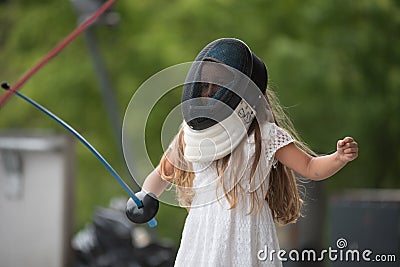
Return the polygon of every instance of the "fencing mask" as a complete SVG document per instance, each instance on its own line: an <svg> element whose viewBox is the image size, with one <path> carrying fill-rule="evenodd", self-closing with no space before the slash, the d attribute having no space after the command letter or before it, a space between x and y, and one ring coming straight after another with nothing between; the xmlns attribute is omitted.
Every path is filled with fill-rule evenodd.
<svg viewBox="0 0 400 267"><path fill-rule="evenodd" d="M182 96L182 110L184 121L185 158L192 162L206 162L220 159L232 152L246 135L248 130L257 113L257 118L264 118L261 113L265 113L265 100L264 96L267 85L268 77L265 65L249 48L245 43L237 39L229 38L223 38L212 42L202 49L192 64L185 81Z"/></svg>

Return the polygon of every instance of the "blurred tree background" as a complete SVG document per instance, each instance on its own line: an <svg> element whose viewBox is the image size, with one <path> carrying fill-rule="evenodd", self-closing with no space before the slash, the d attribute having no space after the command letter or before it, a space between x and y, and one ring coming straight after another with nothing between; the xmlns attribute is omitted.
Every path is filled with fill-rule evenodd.
<svg viewBox="0 0 400 267"><path fill-rule="evenodd" d="M337 139L353 135L360 145L360 157L326 183L331 193L344 188L400 188L400 123L397 117L400 113L400 2L395 0L277 1L254 0L248 1L216 0L120 1L114 4L114 10L120 14L121 20L117 27L101 27L94 29L113 84L122 115L134 91L150 76L168 66L192 60L207 43L219 37L234 37L244 40L266 63L269 70L270 85L277 93L303 139L318 153L328 153L335 150ZM67 121L92 143L118 171L127 177L126 167L120 156L120 146L115 141L85 42L82 35L70 45L26 84L22 91ZM32 0L1 0L0 5L0 80L6 80L12 84L77 26L77 16L69 1ZM112 196L127 196L103 167L82 145L77 144L76 178L75 229L79 229L90 219L95 205L107 205ZM0 111L0 130L15 129L31 129L64 133L64 129L14 96ZM163 237L172 238L178 245L186 211L178 208L162 205L158 218L160 223L156 230ZM147 129L151 140L148 144L152 159L159 159L162 152L159 137L160 117L154 116ZM160 112L168 112L172 102L179 103L179 94L174 94L171 100L161 102Z"/></svg>

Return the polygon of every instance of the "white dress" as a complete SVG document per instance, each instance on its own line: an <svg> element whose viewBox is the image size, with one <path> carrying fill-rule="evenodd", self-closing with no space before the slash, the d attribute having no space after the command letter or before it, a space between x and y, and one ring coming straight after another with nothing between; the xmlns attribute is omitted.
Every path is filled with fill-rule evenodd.
<svg viewBox="0 0 400 267"><path fill-rule="evenodd" d="M244 198L239 197L239 204L231 210L221 188L221 182L217 177L215 162L208 163L197 163L193 164L195 176L193 183L194 196L189 213L186 219L179 248L175 262L175 267L206 267L229 266L239 267L268 266L283 266L275 257L271 262L267 254L272 250L279 251L279 244L274 223L272 218L270 209L266 201L259 212L255 211L247 216L250 205L249 194L245 194ZM229 181L239 182L241 187L257 191L258 196L264 198L267 191L268 180L263 183L274 163L274 154L280 148L294 142L288 133L273 123L266 123L261 127L262 139L264 143L261 164L262 168L257 169L251 186L248 179L253 160L248 160L254 152L254 138L250 136L244 140L231 156L231 161L223 176L227 189L230 185ZM243 172L243 179L238 179L230 176L233 165L244 165ZM233 158L236 151L242 151L241 157Z"/></svg>

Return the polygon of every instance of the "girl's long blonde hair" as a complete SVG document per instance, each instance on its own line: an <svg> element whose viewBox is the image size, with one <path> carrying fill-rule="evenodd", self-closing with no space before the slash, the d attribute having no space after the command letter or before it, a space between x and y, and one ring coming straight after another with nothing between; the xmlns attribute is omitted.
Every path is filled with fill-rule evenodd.
<svg viewBox="0 0 400 267"><path fill-rule="evenodd" d="M266 200L270 208L275 222L282 225L295 222L301 215L301 211L303 202L300 196L297 183L297 179L292 170L291 170L279 162L271 170L269 174L269 180L268 189L265 199L259 199L255 192L251 192L251 205L249 213L262 207L264 201ZM184 149L185 145L183 137L183 129L182 127L174 140L169 150L164 153L160 163L160 172L162 177L167 180L172 182L176 185L179 203L183 206L189 207L194 194L192 190L194 174L191 170L191 164L184 157ZM314 155L316 154L302 142L294 129L293 125L281 106L275 93L269 88L267 88L266 98L273 113L275 123L289 133L294 140L295 144L308 153ZM250 172L250 183L255 173L260 159L262 150L260 126L256 118L252 123L248 131L249 136L254 132L255 148L255 152L253 158L253 163ZM236 184L229 190L222 185L227 199L231 208L236 208L241 190L240 184ZM218 176L221 178L228 165L231 155L231 153L216 162Z"/></svg>

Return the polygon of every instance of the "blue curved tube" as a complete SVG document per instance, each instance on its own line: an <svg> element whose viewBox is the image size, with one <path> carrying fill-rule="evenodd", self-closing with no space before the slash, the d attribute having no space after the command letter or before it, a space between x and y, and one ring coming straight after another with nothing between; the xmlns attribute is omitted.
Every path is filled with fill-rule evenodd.
<svg viewBox="0 0 400 267"><path fill-rule="evenodd" d="M43 112L54 120L61 125L83 143L96 157L106 168L113 176L122 187L129 195L139 208L143 207L142 202L136 197L134 193L122 179L118 174L112 167L96 149L81 135L74 129L69 125L61 119L45 108L33 100L18 91L14 93L38 109ZM149 227L154 227L158 224L154 217L148 223Z"/></svg>

